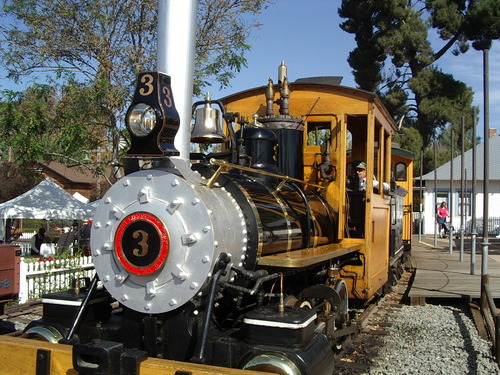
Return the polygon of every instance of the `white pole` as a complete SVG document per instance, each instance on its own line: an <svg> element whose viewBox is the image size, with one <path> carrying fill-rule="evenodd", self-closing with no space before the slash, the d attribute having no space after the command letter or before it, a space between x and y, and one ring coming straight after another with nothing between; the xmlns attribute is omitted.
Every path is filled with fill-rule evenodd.
<svg viewBox="0 0 500 375"><path fill-rule="evenodd" d="M27 278L29 262L25 262L25 257L21 257L20 259L19 278L20 283L19 284L19 293L18 300L19 298L19 303L24 303L28 301L29 293Z"/></svg>
<svg viewBox="0 0 500 375"><path fill-rule="evenodd" d="M175 105L180 117L180 126L174 141L175 146L180 153L180 158L189 159L191 111L193 93L196 26L196 20L198 4L198 0L159 0L158 9L158 37L157 70L170 76Z"/></svg>

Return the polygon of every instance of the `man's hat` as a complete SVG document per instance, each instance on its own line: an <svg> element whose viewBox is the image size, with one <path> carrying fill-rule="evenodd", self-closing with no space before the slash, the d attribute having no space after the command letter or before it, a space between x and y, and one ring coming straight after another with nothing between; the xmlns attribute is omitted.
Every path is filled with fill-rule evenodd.
<svg viewBox="0 0 500 375"><path fill-rule="evenodd" d="M360 162L356 167L356 169L361 169L365 170L366 168L366 166L364 162Z"/></svg>

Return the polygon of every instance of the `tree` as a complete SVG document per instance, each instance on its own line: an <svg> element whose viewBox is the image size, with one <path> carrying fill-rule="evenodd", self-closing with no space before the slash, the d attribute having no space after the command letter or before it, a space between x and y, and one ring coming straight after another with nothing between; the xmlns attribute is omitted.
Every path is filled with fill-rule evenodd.
<svg viewBox="0 0 500 375"><path fill-rule="evenodd" d="M199 0L198 11L198 27L196 39L196 62L194 95L200 95L204 87L217 83L222 87L227 87L230 81L242 68L246 67L246 60L243 54L251 48L247 41L251 31L260 26L260 22L244 16L251 15L257 16L273 0Z"/></svg>
<svg viewBox="0 0 500 375"><path fill-rule="evenodd" d="M354 70L355 79L360 88L377 92L397 119L405 114L405 125L416 127L421 135L425 144L430 144L431 140L441 138L449 125L459 129L462 116L466 119L466 128L470 129L472 122L470 114L473 94L472 89L440 70L436 65L439 58L449 51L457 54L466 52L471 41L475 47L488 44L499 37L499 0L441 0L411 1L403 0L359 2L355 0L343 0L338 14L347 20L340 25L345 31L355 34L358 45L349 57L349 61ZM439 36L445 43L437 52L432 49L428 34L429 27L435 29ZM371 62L365 66L359 57L369 52L362 52L365 48L373 51L372 56L376 57L376 64Z"/></svg>
<svg viewBox="0 0 500 375"><path fill-rule="evenodd" d="M137 1L111 0L80 1L76 0L44 0L35 2L20 0L4 0L2 14L0 62L12 78L17 80L38 74L46 74L42 79L49 83L57 82L63 100L58 109L65 110L63 116L75 124L90 126L78 106L83 102L85 110L91 109L93 127L87 131L93 134L99 133L103 140L110 139L110 160L113 165L117 165L122 119L125 107L132 93L136 75L140 70L154 69L155 61L157 22L157 0L141 0ZM249 47L245 42L251 29L258 25L256 21L247 24L242 21L243 15L259 13L268 1L234 0L199 0L197 47L196 89L197 93L213 79L226 86L230 78L245 65L244 53Z"/></svg>
<svg viewBox="0 0 500 375"><path fill-rule="evenodd" d="M20 168L12 163L8 162L0 163L0 178L4 181L8 181L8 183L3 183L0 192L0 204L18 196L22 192L28 191L35 186L38 181L36 178L40 175L33 170Z"/></svg>
<svg viewBox="0 0 500 375"><path fill-rule="evenodd" d="M68 158L82 159L84 150L96 149L101 138L92 125L92 105L86 104L84 95L80 89L80 95L68 94L64 92L68 87L63 88L64 97L60 98L56 97L56 91L52 86L44 85L35 85L20 93L9 91L4 91L0 103L0 132L3 150L11 149L15 151L15 163L24 168L34 168L37 162L52 160L55 154L64 155ZM68 98L72 99L79 98L78 103L71 103L72 108L68 109Z"/></svg>
<svg viewBox="0 0 500 375"><path fill-rule="evenodd" d="M346 20L340 26L344 31L354 34L357 46L349 55L348 62L353 69L353 73L355 80L359 87L367 91L376 92L383 80L382 71L387 55L386 47L380 41L383 36L389 34L394 30L399 28L401 19L408 18L408 10L405 5L406 1L402 0L391 1L381 0L366 1L344 0L339 9L339 15Z"/></svg>

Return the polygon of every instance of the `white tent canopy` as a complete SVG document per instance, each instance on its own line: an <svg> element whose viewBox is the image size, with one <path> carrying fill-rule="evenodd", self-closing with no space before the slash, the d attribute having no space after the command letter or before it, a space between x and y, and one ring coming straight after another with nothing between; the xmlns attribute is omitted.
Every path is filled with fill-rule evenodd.
<svg viewBox="0 0 500 375"><path fill-rule="evenodd" d="M54 182L54 181L47 177L46 179L27 192L7 202L0 204L0 219L16 218L27 219L57 219L80 220L87 220L92 218L94 211L90 205L86 205L75 198Z"/></svg>

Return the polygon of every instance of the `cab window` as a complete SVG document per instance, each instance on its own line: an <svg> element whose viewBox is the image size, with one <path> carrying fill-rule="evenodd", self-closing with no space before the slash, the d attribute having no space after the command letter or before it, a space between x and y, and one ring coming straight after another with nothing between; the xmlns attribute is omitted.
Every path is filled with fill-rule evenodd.
<svg viewBox="0 0 500 375"><path fill-rule="evenodd" d="M394 172L395 180L398 181L407 181L407 167L405 163L400 162L395 165Z"/></svg>
<svg viewBox="0 0 500 375"><path fill-rule="evenodd" d="M308 122L308 127L307 146L325 146L330 139L331 133L331 122Z"/></svg>

